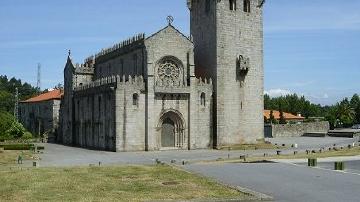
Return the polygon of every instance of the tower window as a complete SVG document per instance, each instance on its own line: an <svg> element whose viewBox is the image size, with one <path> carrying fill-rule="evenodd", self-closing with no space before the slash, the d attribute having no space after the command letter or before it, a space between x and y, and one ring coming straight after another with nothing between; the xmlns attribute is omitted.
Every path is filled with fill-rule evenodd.
<svg viewBox="0 0 360 202"><path fill-rule="evenodd" d="M236 0L229 0L230 8L230 10L236 10Z"/></svg>
<svg viewBox="0 0 360 202"><path fill-rule="evenodd" d="M138 103L139 97L137 93L133 94L133 104L134 106L138 106Z"/></svg>
<svg viewBox="0 0 360 202"><path fill-rule="evenodd" d="M135 75L137 75L137 67L138 57L135 53L133 56L134 66Z"/></svg>
<svg viewBox="0 0 360 202"><path fill-rule="evenodd" d="M250 0L244 0L244 12L246 12L250 13Z"/></svg>
<svg viewBox="0 0 360 202"><path fill-rule="evenodd" d="M121 76L124 75L124 61L122 58L120 61L120 74Z"/></svg>
<svg viewBox="0 0 360 202"><path fill-rule="evenodd" d="M207 15L210 11L210 0L206 0L205 5L205 11Z"/></svg>
<svg viewBox="0 0 360 202"><path fill-rule="evenodd" d="M201 98L201 105L204 106L206 105L206 102L205 93L201 93L200 100Z"/></svg>

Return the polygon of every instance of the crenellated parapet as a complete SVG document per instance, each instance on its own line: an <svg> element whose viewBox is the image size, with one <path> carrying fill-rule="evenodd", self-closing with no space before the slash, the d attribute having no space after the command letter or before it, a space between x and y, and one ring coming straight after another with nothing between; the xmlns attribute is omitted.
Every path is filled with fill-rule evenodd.
<svg viewBox="0 0 360 202"><path fill-rule="evenodd" d="M96 63L101 63L108 60L118 56L126 53L131 52L136 49L140 48L144 46L145 35L146 34L142 33L116 44L113 46L102 50L94 56L94 61L96 61Z"/></svg>
<svg viewBox="0 0 360 202"><path fill-rule="evenodd" d="M115 76L106 77L99 79L87 84L74 88L74 92L84 91L86 90L109 86L116 87L135 87L141 89L145 89L145 85L144 78L141 76L135 76L133 77L129 75L127 78L125 75L121 77L119 75Z"/></svg>
<svg viewBox="0 0 360 202"><path fill-rule="evenodd" d="M210 77L209 79L200 77L198 78L196 78L196 83L194 83L198 86L212 86L213 84L212 80Z"/></svg>
<svg viewBox="0 0 360 202"><path fill-rule="evenodd" d="M77 74L94 74L94 68L89 66L85 64L76 64L75 67L74 73Z"/></svg>

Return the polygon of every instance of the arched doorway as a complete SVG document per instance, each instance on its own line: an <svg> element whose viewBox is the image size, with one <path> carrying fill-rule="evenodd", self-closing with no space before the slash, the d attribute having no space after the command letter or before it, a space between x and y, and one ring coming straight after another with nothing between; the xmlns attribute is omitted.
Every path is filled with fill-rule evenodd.
<svg viewBox="0 0 360 202"><path fill-rule="evenodd" d="M175 125L173 121L169 118L167 118L163 121L162 125L161 138L161 146L164 147L175 147Z"/></svg>
<svg viewBox="0 0 360 202"><path fill-rule="evenodd" d="M160 119L159 126L161 129L161 147L164 148L182 148L187 145L186 144L186 139L184 125L184 121L182 118L181 114L173 111L170 111L163 114Z"/></svg>

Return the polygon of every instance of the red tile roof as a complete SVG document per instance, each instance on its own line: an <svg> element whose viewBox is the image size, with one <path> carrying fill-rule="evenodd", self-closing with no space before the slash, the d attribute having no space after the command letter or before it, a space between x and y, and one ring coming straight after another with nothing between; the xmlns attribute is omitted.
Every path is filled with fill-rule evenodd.
<svg viewBox="0 0 360 202"><path fill-rule="evenodd" d="M304 120L305 118L301 116L296 116L292 114L284 112L283 115L286 120ZM274 118L278 120L279 118L280 120L280 112L275 110L273 110L273 114ZM270 114L271 110L264 110L264 116L268 119L270 119Z"/></svg>
<svg viewBox="0 0 360 202"><path fill-rule="evenodd" d="M39 102L51 100L60 100L63 93L61 90L57 89L52 91L51 91L41 94L37 96L24 101L22 101L22 103L26 103Z"/></svg>

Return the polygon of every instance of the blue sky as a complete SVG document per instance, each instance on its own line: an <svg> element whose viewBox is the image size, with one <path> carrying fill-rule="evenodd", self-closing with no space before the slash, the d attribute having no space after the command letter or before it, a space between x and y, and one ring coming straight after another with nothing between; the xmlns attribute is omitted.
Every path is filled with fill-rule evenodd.
<svg viewBox="0 0 360 202"><path fill-rule="evenodd" d="M186 0L101 0L63 0L59 1L37 0L0 0L0 74L14 76L32 84L36 85L36 74L37 63L42 63L42 88L52 87L63 80L63 68L66 60L67 50L71 49L74 61L81 63L84 59L100 50L135 34L145 32L148 36L166 25L166 15L173 15L175 19L174 25L187 35L189 34L189 13L186 6ZM267 0L264 13L265 61L265 88L268 93L274 96L289 93L297 93L305 96L315 103L328 104L333 104L342 98L360 92L360 53L360 0L303 0L299 1L291 0Z"/></svg>

